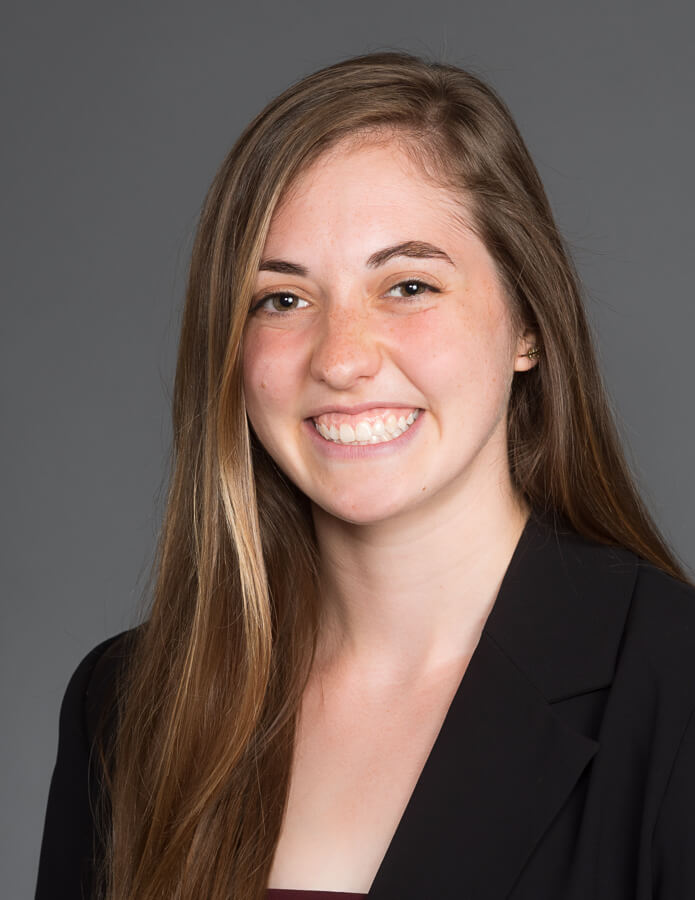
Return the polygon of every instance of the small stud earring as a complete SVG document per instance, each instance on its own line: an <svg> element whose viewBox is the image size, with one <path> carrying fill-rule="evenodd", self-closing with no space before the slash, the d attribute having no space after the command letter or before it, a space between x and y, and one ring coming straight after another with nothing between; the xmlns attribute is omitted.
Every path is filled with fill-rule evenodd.
<svg viewBox="0 0 695 900"><path fill-rule="evenodd" d="M525 355L530 359L535 359L539 357L541 352L537 346L533 346Z"/></svg>

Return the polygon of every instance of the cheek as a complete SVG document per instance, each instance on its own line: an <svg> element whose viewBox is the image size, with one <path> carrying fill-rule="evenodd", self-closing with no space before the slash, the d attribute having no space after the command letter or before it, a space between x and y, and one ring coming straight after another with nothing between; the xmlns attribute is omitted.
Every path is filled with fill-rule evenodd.
<svg viewBox="0 0 695 900"><path fill-rule="evenodd" d="M245 337L242 362L243 381L247 410L252 421L268 413L287 407L290 400L296 393L301 365L299 348L293 345L292 336L278 330L257 328L249 331Z"/></svg>
<svg viewBox="0 0 695 900"><path fill-rule="evenodd" d="M435 408L440 404L459 403L465 406L468 413L479 407L481 414L496 415L496 409L505 399L511 382L512 368L509 346L509 335L505 317L484 308L476 311L458 307L452 310L433 308L398 325L394 334L392 346L397 347L401 366L412 381Z"/></svg>
<svg viewBox="0 0 695 900"><path fill-rule="evenodd" d="M394 327L392 346L397 349L400 365L410 378L433 403L438 397L460 391L475 370L482 349L476 339L473 326L460 311L450 311L439 308L431 308L416 316L409 317Z"/></svg>

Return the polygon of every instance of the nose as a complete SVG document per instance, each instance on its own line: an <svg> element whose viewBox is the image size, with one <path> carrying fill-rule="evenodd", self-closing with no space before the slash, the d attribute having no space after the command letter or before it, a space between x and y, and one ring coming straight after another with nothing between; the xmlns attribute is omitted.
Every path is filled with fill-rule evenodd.
<svg viewBox="0 0 695 900"><path fill-rule="evenodd" d="M381 364L381 356L377 340L368 316L364 311L346 308L335 308L326 315L312 351L311 366L311 374L316 380L324 382L336 390L348 390L360 379L374 376L378 371Z"/></svg>

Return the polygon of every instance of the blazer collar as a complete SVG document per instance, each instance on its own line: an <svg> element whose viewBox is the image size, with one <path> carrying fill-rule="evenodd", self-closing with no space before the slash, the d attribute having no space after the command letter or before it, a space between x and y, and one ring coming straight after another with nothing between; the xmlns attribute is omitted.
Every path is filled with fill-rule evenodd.
<svg viewBox="0 0 695 900"><path fill-rule="evenodd" d="M622 634L637 574L637 557L627 549L588 542L563 523L532 513L521 536L484 629L521 669L549 702L610 685L612 680L618 643Z"/></svg>
<svg viewBox="0 0 695 900"><path fill-rule="evenodd" d="M610 685L636 575L638 558L627 550L589 543L564 527L535 514L529 518L507 570L492 611L368 895L371 900L418 900L429 895L444 900L470 896L478 900L499 900L507 896L527 859L599 747L596 741L571 729L553 710L551 702Z"/></svg>

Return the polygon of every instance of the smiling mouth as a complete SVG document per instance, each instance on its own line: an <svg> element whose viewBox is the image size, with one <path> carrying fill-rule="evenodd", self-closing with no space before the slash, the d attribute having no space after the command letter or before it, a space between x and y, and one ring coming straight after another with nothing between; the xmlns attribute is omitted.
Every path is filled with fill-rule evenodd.
<svg viewBox="0 0 695 900"><path fill-rule="evenodd" d="M399 416L394 412L373 415L348 417L340 413L323 414L312 419L316 430L325 440L345 445L361 445L390 442L401 436L420 416L421 409L411 409L410 411L398 410Z"/></svg>

